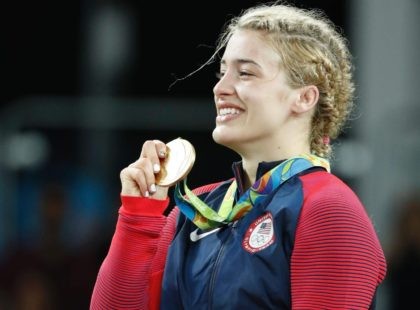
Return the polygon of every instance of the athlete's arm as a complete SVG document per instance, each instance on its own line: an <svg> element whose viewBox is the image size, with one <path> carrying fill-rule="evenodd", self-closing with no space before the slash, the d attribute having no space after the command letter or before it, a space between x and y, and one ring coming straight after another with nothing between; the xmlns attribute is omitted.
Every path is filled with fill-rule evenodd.
<svg viewBox="0 0 420 310"><path fill-rule="evenodd" d="M373 227L363 207L355 195L350 191L340 191L331 186L316 194L317 187L310 186L308 190L315 193L305 193L306 200L302 209L296 232L295 244L291 260L291 277L292 309L369 309L377 287L384 277L386 265L382 250Z"/></svg>
<svg viewBox="0 0 420 310"><path fill-rule="evenodd" d="M116 228L109 251L99 271L93 292L90 309L153 309L158 307L160 296L160 286L167 249L173 237L178 209L174 209L168 217L161 215L168 204L168 200L158 200L135 197L122 197L122 203Z"/></svg>

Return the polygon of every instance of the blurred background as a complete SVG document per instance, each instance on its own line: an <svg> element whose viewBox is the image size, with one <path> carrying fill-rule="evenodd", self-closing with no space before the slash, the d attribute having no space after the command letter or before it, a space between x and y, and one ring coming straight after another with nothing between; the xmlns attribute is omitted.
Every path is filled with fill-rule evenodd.
<svg viewBox="0 0 420 310"><path fill-rule="evenodd" d="M232 161L238 160L235 154L213 143L211 136L215 114L211 95L218 65L210 65L186 79L181 79L195 70L211 56L217 36L226 20L246 7L265 1L147 2L130 0L74 1L6 1L1 12L2 27L1 70L3 78L0 105L0 309L88 309L90 297L98 269L107 251L114 228L119 204L119 171L137 158L144 140L154 138L168 141L180 136L190 140L197 149L197 161L188 178L192 187L230 177ZM349 40L356 67L357 105L352 122L335 144L333 171L347 182L361 198L374 224L389 262L387 279L378 292L378 309L420 309L420 204L419 192L420 152L420 59L420 0L385 0L291 1L302 8L320 8L341 28Z"/></svg>

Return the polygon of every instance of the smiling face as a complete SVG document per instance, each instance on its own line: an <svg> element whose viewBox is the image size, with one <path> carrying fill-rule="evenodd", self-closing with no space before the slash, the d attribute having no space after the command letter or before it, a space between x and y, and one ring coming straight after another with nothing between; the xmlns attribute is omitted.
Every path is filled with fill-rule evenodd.
<svg viewBox="0 0 420 310"><path fill-rule="evenodd" d="M234 33L227 44L220 66L220 79L213 89L217 112L216 126L213 132L213 138L216 142L232 149L242 155L262 151L270 152L274 148L278 149L285 138L291 139L287 132L293 121L293 113L292 108L293 104L299 97L299 92L288 85L286 76L280 65L280 57L272 47L265 41L260 33L250 30L239 30Z"/></svg>

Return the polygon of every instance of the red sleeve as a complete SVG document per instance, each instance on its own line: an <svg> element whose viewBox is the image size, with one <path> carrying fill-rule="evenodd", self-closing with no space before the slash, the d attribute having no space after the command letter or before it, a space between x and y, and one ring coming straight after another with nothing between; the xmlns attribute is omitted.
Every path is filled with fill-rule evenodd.
<svg viewBox="0 0 420 310"><path fill-rule="evenodd" d="M352 191L336 178L330 179L324 183L319 172L306 175L302 178L304 185L304 202L297 228L294 248L291 260L291 281L292 309L368 309L371 303L377 287L385 277L386 265L384 255L372 224L361 203Z"/></svg>
<svg viewBox="0 0 420 310"><path fill-rule="evenodd" d="M119 217L109 251L99 271L92 295L90 309L159 309L161 290L161 285L168 249L175 233L176 225L179 210L176 206L167 218L163 214L169 203L169 199L159 200L137 197L122 196L122 205L119 211ZM197 195L208 193L222 182L216 182L192 190Z"/></svg>
<svg viewBox="0 0 420 310"><path fill-rule="evenodd" d="M162 215L169 203L169 199L163 201L145 198L122 196L122 205L119 211L119 217L109 251L99 271L92 296L90 309L120 309L124 308L135 309L158 309L160 296L160 286L167 250L174 233L178 209L174 209L168 217Z"/></svg>

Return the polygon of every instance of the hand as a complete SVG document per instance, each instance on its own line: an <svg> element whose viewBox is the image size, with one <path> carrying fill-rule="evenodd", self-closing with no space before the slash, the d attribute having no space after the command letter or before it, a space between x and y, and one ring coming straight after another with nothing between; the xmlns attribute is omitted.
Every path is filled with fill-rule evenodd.
<svg viewBox="0 0 420 310"><path fill-rule="evenodd" d="M167 153L166 144L158 140L148 140L143 145L139 159L122 170L120 174L121 184L122 186L121 195L128 196L151 197L157 199L166 199L168 192L168 188L155 185L155 176L160 170L160 159L164 159Z"/></svg>

